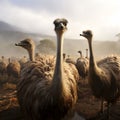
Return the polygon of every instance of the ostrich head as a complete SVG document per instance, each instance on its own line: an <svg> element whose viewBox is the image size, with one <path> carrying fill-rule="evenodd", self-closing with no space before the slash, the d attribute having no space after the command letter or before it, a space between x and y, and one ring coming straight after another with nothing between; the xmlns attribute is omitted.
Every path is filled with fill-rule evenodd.
<svg viewBox="0 0 120 120"><path fill-rule="evenodd" d="M82 51L78 51L79 54L80 52L80 57L82 57Z"/></svg>
<svg viewBox="0 0 120 120"><path fill-rule="evenodd" d="M70 55L68 55L68 58L70 58Z"/></svg>
<svg viewBox="0 0 120 120"><path fill-rule="evenodd" d="M81 54L83 52L79 51L77 52Z"/></svg>
<svg viewBox="0 0 120 120"><path fill-rule="evenodd" d="M16 44L15 42L15 45L18 46L22 47L28 51L30 58L30 60L34 60L34 55L35 45L34 41L28 38L26 39L25 39Z"/></svg>
<svg viewBox="0 0 120 120"><path fill-rule="evenodd" d="M58 19L60 18L57 19L53 22L55 26L54 30L55 30L56 33L61 35L62 34L67 30L67 25L68 21L67 20L63 18L64 19Z"/></svg>
<svg viewBox="0 0 120 120"><path fill-rule="evenodd" d="M65 52L64 54L63 52L63 58L65 61L66 56Z"/></svg>
<svg viewBox="0 0 120 120"><path fill-rule="evenodd" d="M24 48L29 51L33 49L34 49L35 45L33 41L31 39L27 38L28 39L25 39L21 41L20 42L20 43L14 45L19 46L20 46Z"/></svg>
<svg viewBox="0 0 120 120"><path fill-rule="evenodd" d="M2 57L1 57L3 61L5 57L3 55Z"/></svg>
<svg viewBox="0 0 120 120"><path fill-rule="evenodd" d="M83 31L82 34L79 35L82 36L89 40L92 40L92 37L93 35L91 30L85 30L87 31Z"/></svg>

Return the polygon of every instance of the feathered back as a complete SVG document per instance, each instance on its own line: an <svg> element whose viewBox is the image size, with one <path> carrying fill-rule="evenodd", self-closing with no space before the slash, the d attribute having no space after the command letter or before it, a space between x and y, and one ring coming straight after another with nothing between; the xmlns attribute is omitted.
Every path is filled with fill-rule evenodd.
<svg viewBox="0 0 120 120"><path fill-rule="evenodd" d="M53 112L59 111L56 113L61 113L66 114L66 109L62 107L63 105L64 104L57 100L56 99L58 98L53 95L59 93L56 91L54 91L54 94L51 90L51 86L54 72L55 63L55 59L57 58L51 56L51 58L46 57L45 56L43 60L37 61L31 61L27 63L26 68L25 66L21 73L21 77L19 83L17 87L18 93L18 97L20 104L23 108L21 109L26 110L23 112L28 112L26 108L31 111L31 114L36 114L35 116L37 117L36 120L43 118L43 117L44 116L48 116L52 118L53 116L56 117L56 118L60 115L52 115L55 113ZM66 87L69 97L69 92L72 93L73 101L74 99L73 104L75 103L77 99L77 94L75 89L75 91L72 89L71 88L77 89L76 81L80 80L79 79L78 71L77 70L73 64L69 64L65 62L64 63L64 71L66 75L65 76ZM31 94L32 94L31 100L30 98L28 101L28 99ZM39 113L41 113L44 115L42 116L40 116ZM42 111L42 107L43 109L47 112ZM29 109L29 104L32 107L30 108ZM50 108L53 106L54 106L56 107L54 108ZM71 108L71 105L70 107L69 104L67 106ZM69 88L67 90L67 87L71 87ZM56 106L58 104L59 102L59 106ZM34 104L32 104L33 102L34 100ZM66 100L68 101L67 97ZM71 102L70 100L68 103ZM23 104L24 102L24 106ZM60 106L60 110L59 108ZM72 91L69 91L70 90ZM46 112L46 115L45 114Z"/></svg>
<svg viewBox="0 0 120 120"><path fill-rule="evenodd" d="M89 66L89 60L87 58L83 58L83 56L81 59L81 57L77 59L76 64L76 68L77 68L79 73L81 77L85 78L88 74Z"/></svg>
<svg viewBox="0 0 120 120"><path fill-rule="evenodd" d="M101 67L105 68L109 70L109 69L113 71L114 73L114 74L118 75L120 72L120 56L115 55L111 55L111 56L106 57L103 59L97 62L97 64L100 68Z"/></svg>
<svg viewBox="0 0 120 120"><path fill-rule="evenodd" d="M19 59L19 64L20 62L21 70L23 68L25 63L29 60L24 56L23 58Z"/></svg>
<svg viewBox="0 0 120 120"><path fill-rule="evenodd" d="M18 61L14 61L14 62L9 63L7 67L7 71L8 75L12 75L11 74L15 76L13 77L18 77L20 74L21 67L19 62Z"/></svg>
<svg viewBox="0 0 120 120"><path fill-rule="evenodd" d="M6 69L7 65L4 61L1 61L0 64L0 74L2 74L6 73Z"/></svg>

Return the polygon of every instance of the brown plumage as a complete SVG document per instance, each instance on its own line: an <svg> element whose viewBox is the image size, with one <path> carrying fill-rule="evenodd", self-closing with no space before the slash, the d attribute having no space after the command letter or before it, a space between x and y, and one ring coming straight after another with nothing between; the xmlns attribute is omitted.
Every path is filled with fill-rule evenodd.
<svg viewBox="0 0 120 120"><path fill-rule="evenodd" d="M77 91L76 80L80 78L79 77L77 70L74 65L63 62L63 41L64 33L66 30L67 24L67 20L65 19L56 19L54 22L55 27L55 31L57 35L57 53L56 62L54 57L50 58L46 57L37 61L34 61L34 57L29 63L29 65L22 70L21 75L20 81L17 87L17 92L18 100L22 109L23 110L27 120L61 120L68 112L74 105L76 103L77 95ZM30 50L31 45L28 46L28 44L32 41L29 39L21 41L18 45L17 43L16 45L21 46L26 49L27 49L29 53L33 54L32 50L34 49ZM34 55L28 54L32 57ZM30 48L28 50L27 46Z"/></svg>
<svg viewBox="0 0 120 120"><path fill-rule="evenodd" d="M0 75L5 75L7 70L6 71L7 64L4 60L3 55L2 58L0 62Z"/></svg>
<svg viewBox="0 0 120 120"><path fill-rule="evenodd" d="M89 62L89 60L88 59L83 57L82 55L82 51L78 51L78 52L80 55L80 57L76 60L76 64L75 64L81 78L82 77L84 79L88 76Z"/></svg>
<svg viewBox="0 0 120 120"><path fill-rule="evenodd" d="M6 70L7 66L7 62L5 58L4 57L3 55L0 60L0 86L5 83L7 82L7 68Z"/></svg>
<svg viewBox="0 0 120 120"><path fill-rule="evenodd" d="M19 62L22 70L22 68L23 68L25 63L27 63L27 61L28 61L26 56L23 56L20 60L19 58Z"/></svg>
<svg viewBox="0 0 120 120"><path fill-rule="evenodd" d="M109 118L109 104L111 103L115 103L117 99L120 95L120 63L120 57L116 55L110 56L105 58L101 60L96 63L96 60L95 62L92 48L92 36L93 36L91 31L89 30L85 31L84 30L82 34L80 34L80 35L86 38L87 38L89 46L90 53L89 70L89 83L90 85L94 96L101 99L102 101L101 107L101 111L103 111L103 100L107 101L108 105L108 120Z"/></svg>
<svg viewBox="0 0 120 120"><path fill-rule="evenodd" d="M9 58L8 62L9 61L8 65L7 65L7 74L8 74L8 80L9 82L14 82L14 83L17 83L17 81L15 80L16 78L19 78L21 69L20 63L16 60L11 61L11 59ZM15 79L14 78L15 78Z"/></svg>

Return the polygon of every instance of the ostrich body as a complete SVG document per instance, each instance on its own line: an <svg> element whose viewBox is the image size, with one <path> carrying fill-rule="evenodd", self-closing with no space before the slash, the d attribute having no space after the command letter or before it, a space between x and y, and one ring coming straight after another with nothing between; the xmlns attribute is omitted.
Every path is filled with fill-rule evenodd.
<svg viewBox="0 0 120 120"><path fill-rule="evenodd" d="M0 62L0 73L1 75L5 75L7 71L6 69L7 65L7 62L6 64L4 56L2 56Z"/></svg>
<svg viewBox="0 0 120 120"><path fill-rule="evenodd" d="M28 61L26 56L23 56L19 61L21 68L22 69L23 68L25 63L27 63L27 61Z"/></svg>
<svg viewBox="0 0 120 120"><path fill-rule="evenodd" d="M7 65L4 61L0 61L0 73L1 75L5 75L7 70L6 69Z"/></svg>
<svg viewBox="0 0 120 120"><path fill-rule="evenodd" d="M102 101L101 108L101 112L103 112L103 100L107 101L108 105L108 120L109 118L109 104L111 103L115 103L120 95L120 63L120 57L118 56L110 56L105 58L101 60L96 63L96 60L95 62L92 48L92 32L89 30L85 31L84 30L82 34L80 34L80 35L86 38L87 38L89 46L90 53L89 70L89 83L90 85L94 96L101 99Z"/></svg>
<svg viewBox="0 0 120 120"><path fill-rule="evenodd" d="M84 79L87 77L85 76L88 76L89 62L89 60L88 59L83 57L82 55L82 51L78 51L79 54L80 52L80 56L77 60L76 63L76 67L78 70L80 76Z"/></svg>
<svg viewBox="0 0 120 120"><path fill-rule="evenodd" d="M66 19L56 19L54 22L55 26L55 30L57 37L57 50L56 63L54 59L50 59L46 57L38 61L35 61L33 55L33 48L31 51L30 48L31 45L29 45L29 49L27 49L28 44L32 41L30 40L24 40L17 44L15 45L20 46L28 50L31 60L30 58L29 66L25 67L22 71L21 73L21 77L19 83L17 87L18 93L17 91L18 100L22 109L23 110L27 120L61 120L72 108L76 102L77 98L77 91L76 80L80 78L79 77L77 70L74 65L70 65L64 62L63 61L63 42L64 32L66 31L67 21Z"/></svg>
<svg viewBox="0 0 120 120"><path fill-rule="evenodd" d="M15 78L19 78L20 74L21 68L20 64L17 60L11 61L9 57L9 61L8 59L9 62L7 66L7 73L9 78L8 78L10 83L10 81L17 83L16 82L18 81L15 80L14 82L13 77Z"/></svg>

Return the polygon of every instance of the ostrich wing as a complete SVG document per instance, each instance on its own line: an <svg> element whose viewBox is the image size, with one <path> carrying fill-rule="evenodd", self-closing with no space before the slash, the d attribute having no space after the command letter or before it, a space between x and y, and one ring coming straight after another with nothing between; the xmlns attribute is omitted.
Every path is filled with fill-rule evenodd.
<svg viewBox="0 0 120 120"><path fill-rule="evenodd" d="M97 65L100 67L104 67L104 68L112 70L116 75L120 74L120 57L118 56L111 56L107 57L97 62Z"/></svg>

